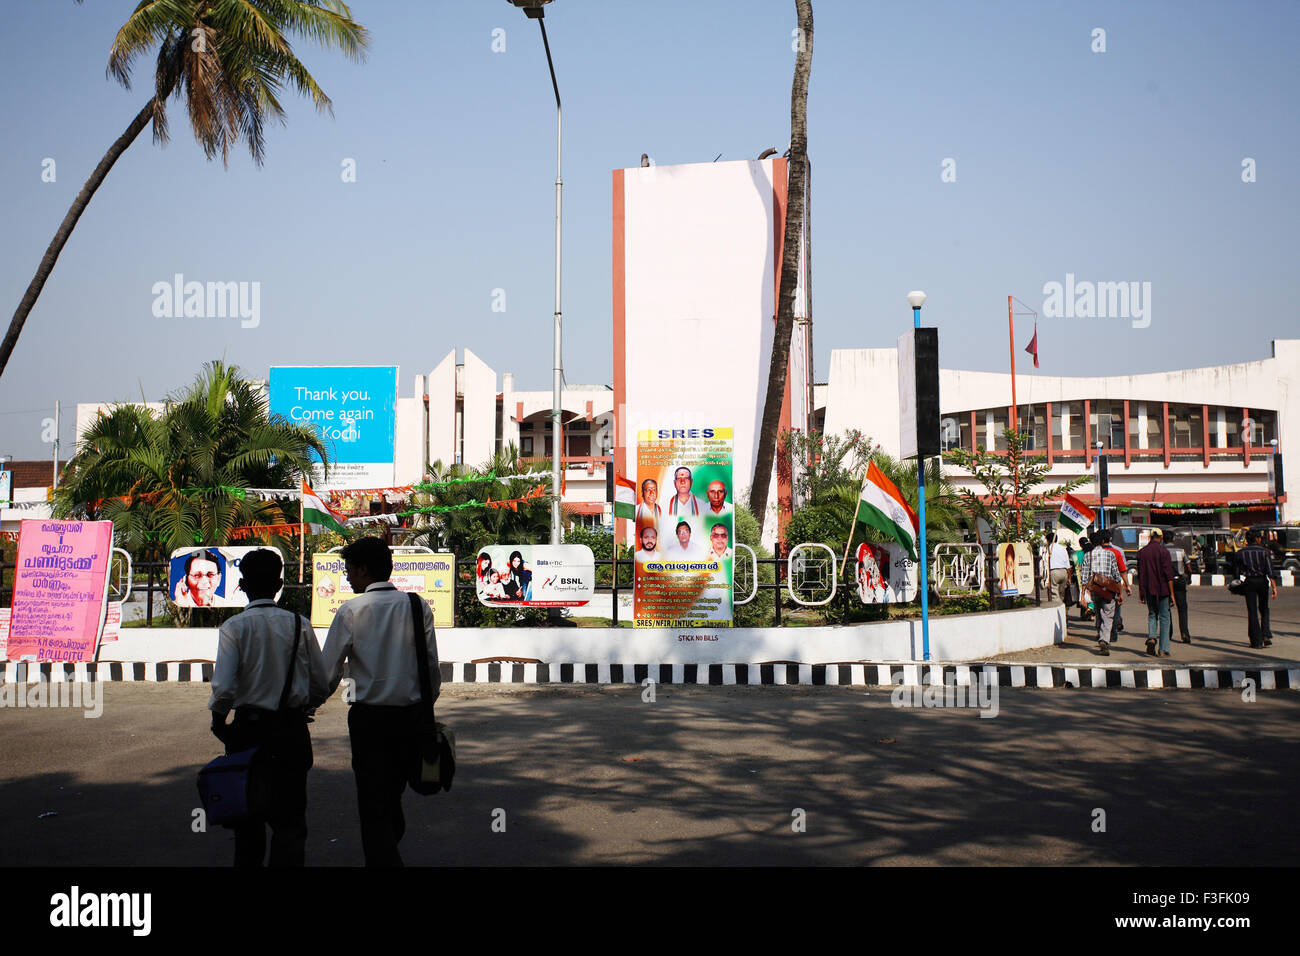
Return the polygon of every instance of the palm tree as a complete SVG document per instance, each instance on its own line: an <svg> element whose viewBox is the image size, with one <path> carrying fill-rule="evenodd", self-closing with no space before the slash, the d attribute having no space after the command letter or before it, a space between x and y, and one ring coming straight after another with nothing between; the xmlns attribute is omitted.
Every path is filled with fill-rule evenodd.
<svg viewBox="0 0 1300 956"><path fill-rule="evenodd" d="M806 130L807 96L813 45L813 14L811 0L795 0L799 38L791 97L791 132L787 207L785 219L780 286L777 307L777 318L753 480L751 485L749 508L758 521L763 524L779 426L780 412L785 391L794 318L793 312L804 217L807 162L807 137Z"/></svg>
<svg viewBox="0 0 1300 956"><path fill-rule="evenodd" d="M550 497L542 496L510 507L486 507L485 501L522 498L543 481L532 479L497 480L496 476L516 474L522 470L516 445L509 443L481 468L458 465L444 466L439 459L429 465L425 488L417 488L412 495L412 509L437 508L446 510L431 511L416 519L417 530L410 543L423 544L465 556L488 544L505 543L547 543L550 531Z"/></svg>
<svg viewBox="0 0 1300 956"><path fill-rule="evenodd" d="M351 59L361 59L369 40L367 30L353 19L347 5L339 0L142 0L117 34L110 52L108 72L129 90L132 61L157 44L154 92L90 174L58 228L14 314L0 348L0 376L5 368L25 323L75 225L114 164L151 121L155 143L168 142L166 101L173 93L185 100L194 133L209 160L220 154L225 164L232 146L245 139L255 164L262 165L265 153L264 126L267 120L285 120L279 94L286 83L312 99L318 110L332 112L331 102L293 51L285 34L294 33L311 39L326 47L337 47Z"/></svg>
<svg viewBox="0 0 1300 956"><path fill-rule="evenodd" d="M54 496L55 516L112 519L118 539L131 549L158 540L172 548L198 544L226 545L233 529L293 523L298 517L288 502L299 475L309 473L314 459L328 467L327 450L314 428L271 415L261 389L242 378L238 369L218 361L207 364L194 384L156 413L141 405L120 405L98 418L87 431ZM244 493L247 488L286 489L285 499L266 500ZM257 535L268 543L286 544L285 536L268 531Z"/></svg>

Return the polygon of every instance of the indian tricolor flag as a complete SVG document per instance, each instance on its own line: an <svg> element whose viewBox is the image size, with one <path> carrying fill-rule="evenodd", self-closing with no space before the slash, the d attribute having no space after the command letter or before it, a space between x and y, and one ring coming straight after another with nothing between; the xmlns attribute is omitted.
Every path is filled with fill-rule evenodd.
<svg viewBox="0 0 1300 956"><path fill-rule="evenodd" d="M1080 500L1066 493L1060 509L1059 524L1077 534L1081 534L1096 518L1095 512Z"/></svg>
<svg viewBox="0 0 1300 956"><path fill-rule="evenodd" d="M302 521L309 526L313 534L326 532L345 533L344 516L332 508L308 486L305 481L301 483L302 506Z"/></svg>
<svg viewBox="0 0 1300 956"><path fill-rule="evenodd" d="M875 463L870 462L856 512L858 520L892 538L905 547L913 560L918 560L917 541L919 534L919 521L915 512L906 502L896 486L884 474Z"/></svg>
<svg viewBox="0 0 1300 956"><path fill-rule="evenodd" d="M634 483L616 472L615 476L614 499L614 517L635 520L636 512L636 487Z"/></svg>

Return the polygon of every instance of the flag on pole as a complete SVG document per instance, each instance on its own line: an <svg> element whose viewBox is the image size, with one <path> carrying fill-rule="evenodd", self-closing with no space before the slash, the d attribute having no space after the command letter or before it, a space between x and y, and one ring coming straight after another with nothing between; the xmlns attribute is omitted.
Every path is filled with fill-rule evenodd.
<svg viewBox="0 0 1300 956"><path fill-rule="evenodd" d="M1033 356L1034 363L1034 367L1039 368L1036 321L1035 323L1034 333L1028 346L1026 347L1025 351Z"/></svg>
<svg viewBox="0 0 1300 956"><path fill-rule="evenodd" d="M905 500L897 488L873 461L869 465L859 499L856 519L894 539L906 549L913 560L919 560L917 545L919 534L919 521L916 513Z"/></svg>
<svg viewBox="0 0 1300 956"><path fill-rule="evenodd" d="M631 520L635 520L636 506L636 485L621 474L615 473L614 502L614 517Z"/></svg>
<svg viewBox="0 0 1300 956"><path fill-rule="evenodd" d="M311 489L304 480L301 485L302 503L302 523L309 525L312 533L334 532L340 534L345 534L344 523L346 519L342 514L332 508Z"/></svg>
<svg viewBox="0 0 1300 956"><path fill-rule="evenodd" d="M1059 524L1077 534L1081 534L1096 518L1095 512L1080 500L1066 493L1060 508Z"/></svg>

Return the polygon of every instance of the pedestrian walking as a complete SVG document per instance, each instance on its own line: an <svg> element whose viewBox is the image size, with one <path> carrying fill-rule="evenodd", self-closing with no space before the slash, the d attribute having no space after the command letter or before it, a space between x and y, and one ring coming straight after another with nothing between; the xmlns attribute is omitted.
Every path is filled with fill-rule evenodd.
<svg viewBox="0 0 1300 956"><path fill-rule="evenodd" d="M1051 593L1063 603L1067 603L1071 562L1069 552L1065 545L1059 541L1054 533L1049 532L1047 536L1048 552L1049 581Z"/></svg>
<svg viewBox="0 0 1300 956"><path fill-rule="evenodd" d="M1148 606L1148 638L1146 642L1147 653L1153 656L1168 657L1171 627L1170 610L1174 595L1174 581L1175 573L1171 557L1163 542L1161 529L1153 528L1147 545L1138 552L1138 571L1139 599Z"/></svg>
<svg viewBox="0 0 1300 956"><path fill-rule="evenodd" d="M1248 634L1250 646L1258 648L1272 645L1269 603L1270 597L1276 601L1278 594L1276 576L1269 550L1261 545L1259 531L1249 530L1246 534L1246 546L1236 553L1236 574L1245 578L1242 592L1246 600L1248 623Z"/></svg>
<svg viewBox="0 0 1300 956"><path fill-rule="evenodd" d="M340 607L328 632L323 654L330 694L340 682L344 663L349 663L354 695L348 717L363 850L366 866L403 866L398 844L406 831L401 799L411 772L420 761L419 734L422 704L411 603L389 580L392 572L392 555L382 538L368 537L349 544L341 552L347 576L356 596ZM431 687L431 700L438 696L441 684L432 611L421 601Z"/></svg>
<svg viewBox="0 0 1300 956"><path fill-rule="evenodd" d="M1186 553L1182 548L1174 547L1167 545L1175 571L1174 586L1174 601L1177 613L1180 637L1183 643L1192 643L1188 621L1188 607L1187 592L1189 576L1188 560Z"/></svg>
<svg viewBox="0 0 1300 956"><path fill-rule="evenodd" d="M1094 615L1094 607L1088 587L1088 579L1086 571L1087 560L1093 548L1093 542L1088 537L1080 537L1079 542L1080 548L1073 554L1076 578L1080 592L1079 600L1080 616L1081 621L1089 620Z"/></svg>
<svg viewBox="0 0 1300 956"><path fill-rule="evenodd" d="M309 711L327 698L325 671L315 634L308 619L276 605L274 598L282 586L283 561L277 552L260 548L245 555L240 564L241 584L250 601L245 609L221 626L211 684L212 731L226 746L227 755L258 748L255 768L267 790L266 814L235 826L235 867L261 867L266 853L266 826L271 826L270 866L303 866L306 840L306 778L313 761L309 730ZM229 726L225 721L233 707L235 717Z"/></svg>
<svg viewBox="0 0 1300 956"><path fill-rule="evenodd" d="M1118 580L1121 586L1124 597L1128 597L1131 593L1131 589L1128 579L1128 570L1122 550L1114 546L1112 542L1113 538L1110 529L1103 529L1098 534L1099 546L1109 550L1115 558L1118 571ZM1122 600L1116 607L1110 638L1111 642L1117 642L1119 634L1124 631L1124 627L1122 615Z"/></svg>
<svg viewBox="0 0 1300 956"><path fill-rule="evenodd" d="M1094 603L1097 623L1098 649L1101 655L1108 655L1116 611L1124 597L1118 564L1112 550L1099 544L1091 549L1084 564L1084 575Z"/></svg>

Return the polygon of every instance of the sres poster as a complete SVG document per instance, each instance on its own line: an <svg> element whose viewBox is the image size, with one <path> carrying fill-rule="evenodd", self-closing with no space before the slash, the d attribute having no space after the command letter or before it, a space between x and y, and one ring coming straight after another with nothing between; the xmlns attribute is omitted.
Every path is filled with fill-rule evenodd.
<svg viewBox="0 0 1300 956"><path fill-rule="evenodd" d="M637 502L635 536L634 627L730 627L733 619L734 528L733 433L731 428L702 427L649 429L638 432L637 455Z"/></svg>

